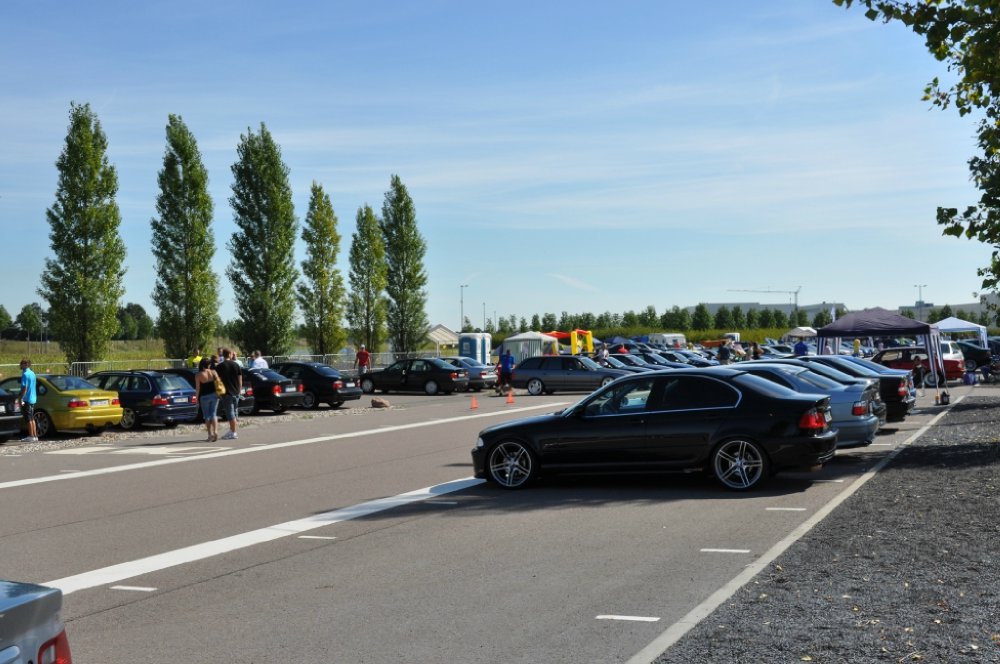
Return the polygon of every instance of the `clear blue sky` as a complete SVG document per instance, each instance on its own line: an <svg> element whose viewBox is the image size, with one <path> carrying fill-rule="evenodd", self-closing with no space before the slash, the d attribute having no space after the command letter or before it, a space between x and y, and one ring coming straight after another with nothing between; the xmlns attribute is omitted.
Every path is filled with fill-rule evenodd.
<svg viewBox="0 0 1000 664"><path fill-rule="evenodd" d="M937 205L963 207L978 200L965 164L975 151L974 120L934 109L920 99L925 83L948 72L928 55L920 39L900 26L872 23L856 8L847 12L827 0L680 2L382 2L77 2L7 0L0 5L0 222L5 237L7 286L0 301L12 315L34 300L45 257L51 257L45 211L52 205L71 101L90 103L102 123L120 182L121 232L128 250L125 302L139 302L155 318L150 232L168 112L180 114L199 141L215 205L216 269L223 281L221 316L234 317L227 242L235 229L228 201L239 136L264 121L281 147L290 172L297 217L304 220L311 181L319 181L332 198L342 237L340 265L344 278L357 209L366 203L379 211L392 174L399 174L415 202L420 230L427 241L428 313L431 323L459 326L461 291L466 315L478 326L484 317L589 311L597 313L734 301L790 302L788 294L740 293L731 289L796 290L801 304L838 300L851 309L912 304L922 283L924 299L937 305L973 302L990 248L971 241L942 236L934 218Z"/></svg>

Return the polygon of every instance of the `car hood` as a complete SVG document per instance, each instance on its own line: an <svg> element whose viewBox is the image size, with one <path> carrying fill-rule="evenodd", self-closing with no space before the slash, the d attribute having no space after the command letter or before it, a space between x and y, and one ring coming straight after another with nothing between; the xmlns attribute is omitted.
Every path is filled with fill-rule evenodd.
<svg viewBox="0 0 1000 664"><path fill-rule="evenodd" d="M558 411L552 413L525 418L493 425L480 431L479 437L495 437L506 432L514 431L526 426L531 427L555 421L561 419L563 411Z"/></svg>

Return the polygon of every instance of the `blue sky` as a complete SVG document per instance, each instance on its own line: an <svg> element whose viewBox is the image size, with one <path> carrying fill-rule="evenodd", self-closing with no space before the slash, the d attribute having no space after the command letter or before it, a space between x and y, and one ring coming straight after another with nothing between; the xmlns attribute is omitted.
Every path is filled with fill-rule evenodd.
<svg viewBox="0 0 1000 664"><path fill-rule="evenodd" d="M734 289L799 291L799 304L838 300L851 309L912 304L919 293L936 305L973 302L990 249L976 242L942 236L934 218L937 205L962 207L978 200L965 164L975 150L974 120L934 109L920 99L925 83L948 72L927 54L921 40L898 25L872 23L856 8L847 12L827 0L680 2L324 2L58 2L7 0L0 8L0 224L8 245L6 273L19 275L0 300L12 315L34 300L45 258L51 256L45 212L52 205L71 101L91 103L109 139L109 158L119 171L122 235L128 250L125 301L140 303L155 317L151 299L155 270L149 241L168 113L179 113L199 141L215 206L216 270L222 278L222 318L233 318L232 291L224 275L234 223L228 201L239 136L264 122L282 148L300 224L306 213L311 181L320 182L331 197L342 237L340 268L344 274L358 207L368 203L379 212L392 174L399 175L413 198L427 245L429 321L458 327L461 307L476 326L486 317L568 312L666 309L706 302L788 303L785 293L740 293Z"/></svg>

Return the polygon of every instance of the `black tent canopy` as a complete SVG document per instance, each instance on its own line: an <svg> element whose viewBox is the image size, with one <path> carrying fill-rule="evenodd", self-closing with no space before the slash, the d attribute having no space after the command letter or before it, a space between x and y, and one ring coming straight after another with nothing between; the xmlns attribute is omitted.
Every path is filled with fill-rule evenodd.
<svg viewBox="0 0 1000 664"><path fill-rule="evenodd" d="M825 342L832 339L839 347L839 339L884 336L914 336L921 339L929 354L931 369L936 379L943 374L943 364L940 357L940 333L937 325L921 322L877 307L848 314L832 323L817 330L817 349L823 349ZM936 384L943 382L937 379Z"/></svg>

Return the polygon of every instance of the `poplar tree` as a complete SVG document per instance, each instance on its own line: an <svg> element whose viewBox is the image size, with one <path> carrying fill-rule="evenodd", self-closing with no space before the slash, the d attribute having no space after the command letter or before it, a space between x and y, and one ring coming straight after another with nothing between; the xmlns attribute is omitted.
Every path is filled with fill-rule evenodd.
<svg viewBox="0 0 1000 664"><path fill-rule="evenodd" d="M357 229L353 235L349 258L350 265L349 282L352 289L348 299L347 316L352 339L357 343L366 345L371 352L376 352L386 337L385 329L387 304L384 295L387 279L387 269L384 244L378 219L370 206L366 205L358 210L356 219Z"/></svg>
<svg viewBox="0 0 1000 664"><path fill-rule="evenodd" d="M117 174L107 157L108 142L97 117L88 104L71 103L70 122L64 148L56 163L59 174L55 202L46 214L50 227L50 243L54 257L46 260L38 294L48 302L49 326L52 337L59 341L68 362L89 362L105 358L110 340L118 329L117 312L123 293L125 247L119 233L121 219L116 197L118 186Z"/></svg>
<svg viewBox="0 0 1000 664"><path fill-rule="evenodd" d="M336 262L340 247L340 236L337 231L337 219L330 199L320 184L313 182L309 206L301 238L306 244L307 259L302 262L302 273L304 277L297 287L299 305L304 317L304 333L314 353L324 355L336 352L345 344L346 336L343 326L345 291L342 275L336 268Z"/></svg>
<svg viewBox="0 0 1000 664"><path fill-rule="evenodd" d="M156 202L157 217L152 218L152 250L156 263L156 278L152 298L159 311L157 325L168 357L184 358L196 349L207 349L215 333L215 322L219 306L219 278L210 266L216 250L211 226L214 205L208 190L208 176L195 139L179 115L169 114L166 129L166 144L162 168L158 176L159 192Z"/></svg>
<svg viewBox="0 0 1000 664"><path fill-rule="evenodd" d="M381 229L385 245L386 264L388 269L385 289L388 297L387 320L391 345L396 352L406 352L417 350L426 340L429 323L425 309L427 277L423 262L426 251L426 243L418 230L414 204L405 187L397 175L392 175L389 190L385 195L382 211Z"/></svg>
<svg viewBox="0 0 1000 664"><path fill-rule="evenodd" d="M228 247L233 257L226 273L233 286L238 320L235 342L246 352L259 349L266 355L283 355L288 353L294 340L295 290L297 271L294 261L294 246L297 230L288 169L282 159L280 149L262 122L257 135L249 128L237 147L237 161L231 166L234 179L230 201L238 230L232 234Z"/></svg>

